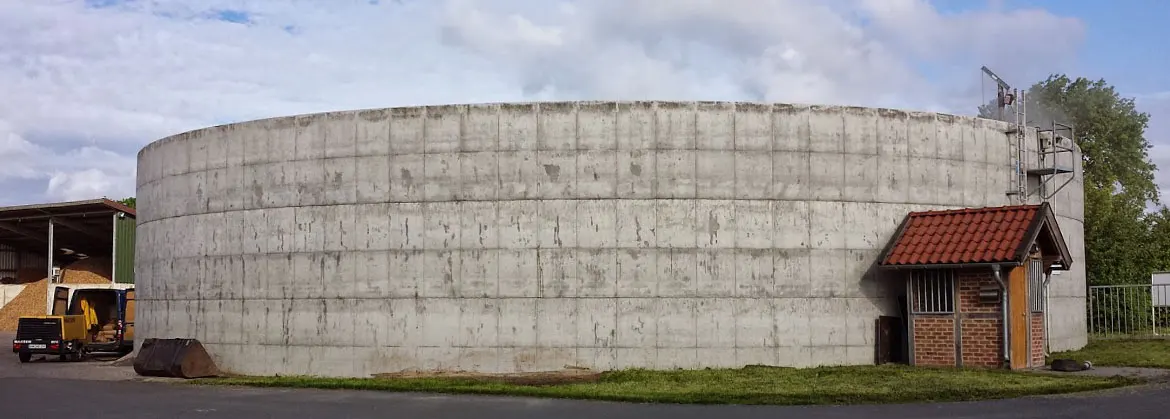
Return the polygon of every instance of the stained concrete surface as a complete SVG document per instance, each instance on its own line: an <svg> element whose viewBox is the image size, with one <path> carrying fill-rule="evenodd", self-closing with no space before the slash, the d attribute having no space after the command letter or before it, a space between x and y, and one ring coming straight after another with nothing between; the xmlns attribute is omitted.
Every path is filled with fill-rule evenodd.
<svg viewBox="0 0 1170 419"><path fill-rule="evenodd" d="M199 338L223 369L244 374L296 374L356 376L416 369L497 372L556 370L570 365L596 369L738 367L748 364L803 366L873 363L875 318L896 313L900 282L870 267L908 211L1007 204L1013 144L1000 122L932 113L846 107L742 103L648 102L572 102L438 106L335 112L245 122L192 131L151 143L138 155L137 336ZM1052 281L1052 349L1071 349L1084 344L1083 205L1079 177L1052 201L1076 263ZM1035 166L1035 143L1024 159Z"/></svg>

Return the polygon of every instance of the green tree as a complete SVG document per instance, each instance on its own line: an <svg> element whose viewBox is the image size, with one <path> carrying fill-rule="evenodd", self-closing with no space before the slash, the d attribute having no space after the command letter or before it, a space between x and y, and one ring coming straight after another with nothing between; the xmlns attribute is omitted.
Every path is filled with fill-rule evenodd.
<svg viewBox="0 0 1170 419"><path fill-rule="evenodd" d="M1150 274L1164 257L1159 245L1151 245L1152 231L1162 218L1170 222L1170 217L1153 217L1146 213L1147 206L1161 202L1154 178L1155 167L1147 154L1151 146L1144 136L1149 118L1148 114L1138 111L1132 99L1122 98L1105 80L1073 79L1065 75L1054 75L1030 87L1025 95L1028 125L1050 127L1053 120L1075 127L1075 139L1082 152L1085 190L1085 245L1088 283L1098 285L1148 282ZM981 117L998 118L998 110L993 103L979 107ZM1008 111L1005 120L1013 120ZM1169 224L1160 228L1170 229Z"/></svg>
<svg viewBox="0 0 1170 419"><path fill-rule="evenodd" d="M130 197L117 201L118 202L128 206L132 208L135 208L136 201L136 197Z"/></svg>

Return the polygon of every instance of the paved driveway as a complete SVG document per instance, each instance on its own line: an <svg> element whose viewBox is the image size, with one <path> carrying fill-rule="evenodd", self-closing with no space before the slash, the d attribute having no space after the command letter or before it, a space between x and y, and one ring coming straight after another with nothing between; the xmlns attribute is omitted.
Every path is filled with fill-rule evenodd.
<svg viewBox="0 0 1170 419"><path fill-rule="evenodd" d="M829 419L864 418L868 419L969 418L1133 419L1170 417L1170 385L1146 386L1086 394L968 403L869 406L828 406L788 407L651 405L522 398L385 393L381 392L200 387L170 383L136 381L131 367L111 367L102 362L69 363L53 361L19 364L14 353L0 351L0 417L23 418L72 417L124 419L189 418L290 419L333 418L472 418L476 419L559 418L617 419L643 416L677 419L788 418ZM10 337L0 334L0 346Z"/></svg>

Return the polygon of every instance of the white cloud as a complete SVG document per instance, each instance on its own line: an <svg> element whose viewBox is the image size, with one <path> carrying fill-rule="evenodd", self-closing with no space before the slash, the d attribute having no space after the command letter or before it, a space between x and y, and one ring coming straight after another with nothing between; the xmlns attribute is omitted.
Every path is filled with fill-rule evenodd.
<svg viewBox="0 0 1170 419"><path fill-rule="evenodd" d="M581 1L529 0L357 1L246 2L242 0L128 1L94 9L79 0L11 0L0 3L0 80L6 100L0 101L0 119L9 124L0 133L0 156L20 156L21 163L0 169L0 182L40 182L42 195L19 197L24 202L91 195L123 196L133 193L134 155L142 145L165 136L218 123L315 111L422 104L549 99L724 99L853 104L970 112L980 103L978 66L986 64L1021 85L1063 69L1061 57L1073 57L1084 31L1081 23L1040 10L942 14L925 2L909 0L599 0ZM248 19L242 24L213 18L223 10Z"/></svg>
<svg viewBox="0 0 1170 419"><path fill-rule="evenodd" d="M0 181L19 182L39 182L47 184L43 197L55 200L71 200L90 199L114 194L114 199L132 195L135 171L134 158L92 146L85 146L64 152L58 152L26 140L19 134L13 131L10 124L0 118L0 161L5 162L0 167ZM0 204L27 202L30 197L14 197L7 194L0 198Z"/></svg>
<svg viewBox="0 0 1170 419"><path fill-rule="evenodd" d="M1155 175L1155 181L1163 195L1162 204L1170 204L1170 170L1163 169L1170 169L1170 91L1135 96L1135 104L1139 111L1152 115L1147 128L1145 137L1153 146L1149 151L1151 160L1159 170Z"/></svg>

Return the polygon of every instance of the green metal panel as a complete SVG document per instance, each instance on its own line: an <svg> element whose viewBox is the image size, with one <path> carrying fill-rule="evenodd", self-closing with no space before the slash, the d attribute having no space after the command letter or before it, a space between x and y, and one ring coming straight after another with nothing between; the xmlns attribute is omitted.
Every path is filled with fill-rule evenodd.
<svg viewBox="0 0 1170 419"><path fill-rule="evenodd" d="M115 282L133 284L135 279L134 262L136 227L136 219L130 216L116 217L115 224L115 252L114 270Z"/></svg>

